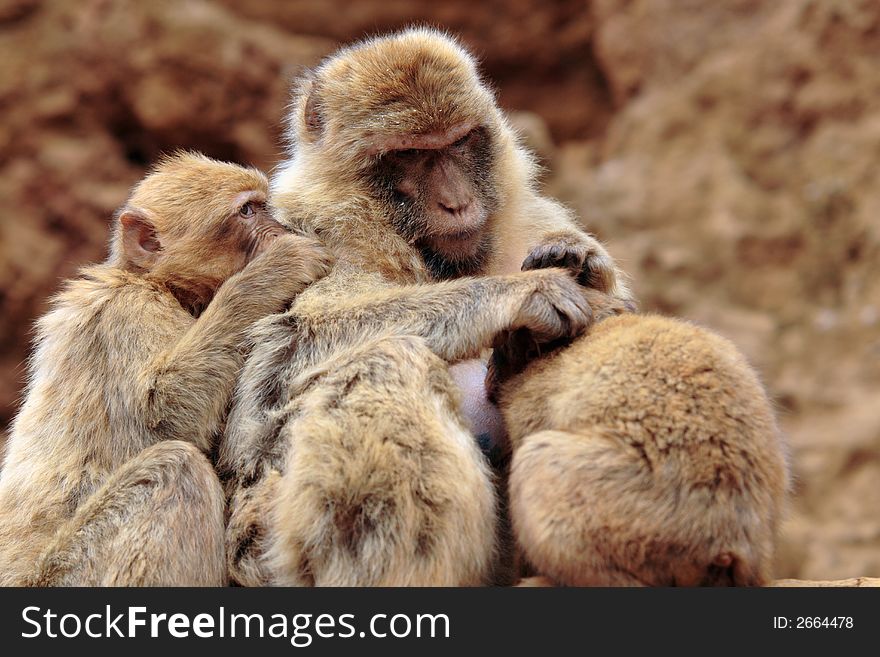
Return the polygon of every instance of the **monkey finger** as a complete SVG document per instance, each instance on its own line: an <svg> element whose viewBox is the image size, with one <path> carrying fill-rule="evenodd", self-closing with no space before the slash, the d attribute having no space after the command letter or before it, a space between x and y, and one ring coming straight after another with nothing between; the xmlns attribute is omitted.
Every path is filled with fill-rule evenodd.
<svg viewBox="0 0 880 657"><path fill-rule="evenodd" d="M555 315L552 320L550 329L545 336L540 336L546 339L541 341L552 341L561 338L566 338L571 337L576 325L578 323L577 312L573 304L565 302L553 306L551 310L555 311Z"/></svg>
<svg viewBox="0 0 880 657"><path fill-rule="evenodd" d="M543 343L555 341L562 338L567 339L580 335L589 325L592 314L589 304L582 300L578 302L573 298L563 298L557 302L549 305L536 324L530 328L536 341Z"/></svg>
<svg viewBox="0 0 880 657"><path fill-rule="evenodd" d="M545 251L544 256L542 260L543 268L562 267L565 257L565 248L559 245L554 245Z"/></svg>
<svg viewBox="0 0 880 657"><path fill-rule="evenodd" d="M578 281L581 285L598 290L602 292L609 292L613 287L616 272L610 262L600 256L594 256L587 259L578 277Z"/></svg>
<svg viewBox="0 0 880 657"><path fill-rule="evenodd" d="M592 324L594 313L591 304L583 297L576 297L571 303L567 311L567 318L569 331L565 337L575 337L581 334Z"/></svg>
<svg viewBox="0 0 880 657"><path fill-rule="evenodd" d="M524 271L530 270L551 268L555 266L558 259L559 255L553 255L553 247L543 245L532 250L523 262L521 269Z"/></svg>
<svg viewBox="0 0 880 657"><path fill-rule="evenodd" d="M584 274L585 278L589 275L584 273L584 264L587 259L587 254L584 249L564 244L552 244L539 246L531 252L525 259L521 268L523 271L537 269L553 268L557 267L567 269L577 276Z"/></svg>
<svg viewBox="0 0 880 657"><path fill-rule="evenodd" d="M581 252L573 250L569 250L565 254L563 265L566 268L576 273L581 272L585 259L585 255Z"/></svg>

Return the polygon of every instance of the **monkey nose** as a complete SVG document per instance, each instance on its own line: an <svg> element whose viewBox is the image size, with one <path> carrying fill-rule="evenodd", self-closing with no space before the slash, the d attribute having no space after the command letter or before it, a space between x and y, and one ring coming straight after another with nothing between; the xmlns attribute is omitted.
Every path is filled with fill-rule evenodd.
<svg viewBox="0 0 880 657"><path fill-rule="evenodd" d="M467 211L471 205L471 200L459 203L451 203L439 202L438 205L443 211L454 216L459 217L467 213Z"/></svg>

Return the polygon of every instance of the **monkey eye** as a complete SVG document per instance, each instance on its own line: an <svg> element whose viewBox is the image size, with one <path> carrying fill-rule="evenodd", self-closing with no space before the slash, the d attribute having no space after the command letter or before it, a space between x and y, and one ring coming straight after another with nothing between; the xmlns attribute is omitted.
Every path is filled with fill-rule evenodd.
<svg viewBox="0 0 880 657"><path fill-rule="evenodd" d="M253 202L249 201L242 206L239 210L239 215L246 218L249 218L255 215L256 212L254 206Z"/></svg>
<svg viewBox="0 0 880 657"><path fill-rule="evenodd" d="M459 148L463 146L470 140L474 133L474 131L472 130L460 138L451 145L454 147Z"/></svg>
<svg viewBox="0 0 880 657"><path fill-rule="evenodd" d="M413 157L420 154L422 152L418 149L409 148L411 149L404 149L396 150L395 154L402 157Z"/></svg>

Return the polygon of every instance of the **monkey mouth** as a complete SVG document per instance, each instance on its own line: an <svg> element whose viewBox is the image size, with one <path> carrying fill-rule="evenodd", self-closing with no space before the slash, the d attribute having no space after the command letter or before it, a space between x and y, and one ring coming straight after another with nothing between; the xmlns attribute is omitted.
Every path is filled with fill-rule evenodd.
<svg viewBox="0 0 880 657"><path fill-rule="evenodd" d="M431 250L453 259L465 259L473 256L480 248L482 241L482 225L475 227L466 228L457 231L445 232L433 235L427 240Z"/></svg>
<svg viewBox="0 0 880 657"><path fill-rule="evenodd" d="M484 211L471 211L458 215L456 220L451 221L445 216L436 218L431 233L427 236L430 240L438 242L447 242L460 245L464 242L477 239L484 230L487 217Z"/></svg>
<svg viewBox="0 0 880 657"><path fill-rule="evenodd" d="M438 241L455 243L468 241L476 237L481 232L482 226L477 226L463 229L456 231L440 233L434 236L434 240Z"/></svg>

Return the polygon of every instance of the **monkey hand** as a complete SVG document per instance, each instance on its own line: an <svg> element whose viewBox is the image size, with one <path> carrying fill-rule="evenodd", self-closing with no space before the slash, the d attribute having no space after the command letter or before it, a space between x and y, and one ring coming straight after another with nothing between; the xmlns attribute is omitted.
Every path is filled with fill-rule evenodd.
<svg viewBox="0 0 880 657"><path fill-rule="evenodd" d="M595 290L575 285L568 275L564 280L574 289L574 306L578 312L578 317L584 318L586 322L571 321L571 316L556 308L565 307L566 301L558 305L551 299L549 304L536 301L540 294L533 295L524 305L527 319L534 319L535 315L546 318L555 311L558 316L558 332L555 336L550 332L536 332L533 324L514 327L497 335L493 345L493 354L489 361L485 385L488 399L494 403L498 403L501 386L512 377L522 372L532 360L566 345L591 324L632 310L630 302ZM564 295L565 300L573 297Z"/></svg>
<svg viewBox="0 0 880 657"><path fill-rule="evenodd" d="M535 273L535 290L519 308L511 326L511 330L525 330L537 343L544 343L570 339L580 334L588 328L592 321L592 311L589 301L583 290L565 270L554 269Z"/></svg>
<svg viewBox="0 0 880 657"><path fill-rule="evenodd" d="M523 271L556 267L564 268L571 271L581 285L595 289L601 292L611 293L622 287L618 278L619 274L613 260L603 246L593 237L585 233L568 231L552 233L546 236L541 244L533 248L522 264Z"/></svg>
<svg viewBox="0 0 880 657"><path fill-rule="evenodd" d="M270 243L266 250L245 267L237 276L230 279L229 284L237 277L236 285L241 292L262 305L263 314L267 314L284 310L290 303L306 286L328 274L335 260L329 250L313 239L293 234L285 234L277 237Z"/></svg>
<svg viewBox="0 0 880 657"><path fill-rule="evenodd" d="M592 313L592 320L594 324L599 322L609 317L620 315L629 312L635 312L634 302L630 300L610 295L591 288L582 288L582 293L589 303Z"/></svg>

